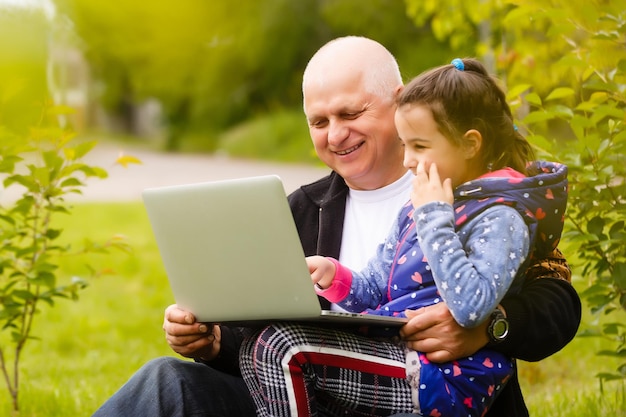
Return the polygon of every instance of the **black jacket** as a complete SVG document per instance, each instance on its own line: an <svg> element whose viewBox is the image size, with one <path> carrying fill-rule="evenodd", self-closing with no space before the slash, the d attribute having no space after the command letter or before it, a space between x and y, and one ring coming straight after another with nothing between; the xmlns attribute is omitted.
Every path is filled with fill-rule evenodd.
<svg viewBox="0 0 626 417"><path fill-rule="evenodd" d="M510 325L510 333L505 341L492 347L510 356L527 361L537 361L555 353L564 347L575 335L581 320L581 304L578 294L562 273L541 269L533 271L536 279L529 279L519 294L507 297L501 302L506 312ZM328 176L294 191L289 197L289 201L305 254L339 257L346 201L348 189L342 177L333 172ZM509 417L528 416L528 411L525 405L516 374L509 382L496 400L487 416ZM553 262L566 262L561 258L555 258Z"/></svg>

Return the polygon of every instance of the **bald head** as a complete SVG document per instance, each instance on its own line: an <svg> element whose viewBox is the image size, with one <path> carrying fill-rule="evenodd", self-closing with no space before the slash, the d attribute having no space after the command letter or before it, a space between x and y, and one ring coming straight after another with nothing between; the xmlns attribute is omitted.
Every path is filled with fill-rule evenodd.
<svg viewBox="0 0 626 417"><path fill-rule="evenodd" d="M364 37L348 36L332 40L320 48L311 59L305 69L303 77L303 94L306 100L307 89L311 88L322 87L338 78L361 78L363 87L366 91L384 98L390 98L394 97L396 90L403 83L397 62L393 56L386 48L376 41Z"/></svg>

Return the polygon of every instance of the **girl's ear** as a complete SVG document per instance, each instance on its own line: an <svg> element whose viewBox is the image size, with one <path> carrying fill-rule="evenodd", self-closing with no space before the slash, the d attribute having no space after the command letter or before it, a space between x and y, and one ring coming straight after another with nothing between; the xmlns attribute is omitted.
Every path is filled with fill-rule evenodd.
<svg viewBox="0 0 626 417"><path fill-rule="evenodd" d="M482 134L478 130L474 129L470 129L465 133L463 137L464 141L463 147L465 152L465 156L469 159L476 157L479 155L482 145Z"/></svg>

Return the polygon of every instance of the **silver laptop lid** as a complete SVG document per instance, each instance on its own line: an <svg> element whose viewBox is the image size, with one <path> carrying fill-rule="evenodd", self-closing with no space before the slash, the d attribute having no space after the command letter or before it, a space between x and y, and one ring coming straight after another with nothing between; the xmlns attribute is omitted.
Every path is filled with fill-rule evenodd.
<svg viewBox="0 0 626 417"><path fill-rule="evenodd" d="M177 305L195 314L199 321L222 322L275 319L307 319L319 316L321 310L311 282L303 251L280 178L274 175L146 189L142 195L167 276Z"/></svg>

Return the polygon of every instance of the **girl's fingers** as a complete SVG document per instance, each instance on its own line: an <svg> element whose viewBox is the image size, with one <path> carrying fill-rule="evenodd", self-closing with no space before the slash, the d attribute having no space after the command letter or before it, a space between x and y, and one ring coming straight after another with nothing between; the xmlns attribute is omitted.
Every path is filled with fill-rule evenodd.
<svg viewBox="0 0 626 417"><path fill-rule="evenodd" d="M423 162L418 162L418 164L416 168L416 175L425 175L426 173L426 171L425 166Z"/></svg>
<svg viewBox="0 0 626 417"><path fill-rule="evenodd" d="M429 171L429 177L430 181L435 183L436 184L441 184L438 171L435 163L434 162L430 164Z"/></svg>

